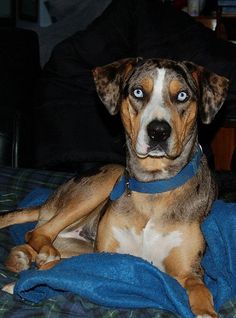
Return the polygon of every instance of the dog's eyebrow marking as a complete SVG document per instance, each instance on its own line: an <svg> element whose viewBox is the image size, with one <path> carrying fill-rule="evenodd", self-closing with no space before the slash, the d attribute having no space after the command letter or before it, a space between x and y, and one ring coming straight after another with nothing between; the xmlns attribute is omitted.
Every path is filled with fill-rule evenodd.
<svg viewBox="0 0 236 318"><path fill-rule="evenodd" d="M141 85L146 93L148 94L152 94L151 93L153 89L153 80L150 78L146 78L141 81Z"/></svg>
<svg viewBox="0 0 236 318"><path fill-rule="evenodd" d="M172 79L169 86L170 92L173 96L174 95L178 93L182 88L183 87L182 83L178 80L177 79L173 79L173 81Z"/></svg>
<svg viewBox="0 0 236 318"><path fill-rule="evenodd" d="M150 262L161 270L165 272L165 268L163 263L165 259L170 253L173 248L180 246L183 240L182 235L183 233L179 231L175 231L167 233L158 233L153 224L152 221L149 221L143 230L138 234L136 233L134 228L128 229L122 229L113 227L113 231L114 239L119 243L119 247L117 249L118 253L130 254L141 257Z"/></svg>

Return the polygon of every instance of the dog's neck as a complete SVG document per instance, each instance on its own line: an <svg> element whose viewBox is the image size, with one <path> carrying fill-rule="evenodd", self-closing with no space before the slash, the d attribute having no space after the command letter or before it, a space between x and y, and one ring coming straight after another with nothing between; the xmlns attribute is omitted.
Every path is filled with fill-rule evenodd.
<svg viewBox="0 0 236 318"><path fill-rule="evenodd" d="M174 159L171 159L164 157L159 158L149 157L143 159L138 157L134 151L130 143L129 137L127 137L127 160L126 167L128 172L130 176L140 181L144 182L148 182L156 180L168 179L178 174L187 164L192 158L198 147L198 142L197 135L194 133L187 143L184 148L180 155Z"/></svg>

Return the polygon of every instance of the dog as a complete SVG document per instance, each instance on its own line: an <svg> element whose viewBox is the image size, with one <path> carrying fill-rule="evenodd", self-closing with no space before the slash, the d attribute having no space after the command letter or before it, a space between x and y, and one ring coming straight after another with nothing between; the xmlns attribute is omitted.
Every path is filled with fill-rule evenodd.
<svg viewBox="0 0 236 318"><path fill-rule="evenodd" d="M6 266L15 273L29 268L32 262L36 262L39 269L46 269L55 265L60 259L91 252L110 252L127 253L144 258L161 270L174 277L187 291L192 312L199 318L217 317L213 303L212 295L203 282L203 270L200 263L205 247L204 239L200 227L202 221L208 214L216 194L216 186L198 141L197 126L198 117L206 124L211 122L221 107L226 97L228 86L228 80L190 62L185 61L181 62L163 59L127 58L96 68L92 72L98 96L111 114L120 113L126 135L127 155L126 167L115 164L108 164L82 177L75 177L59 187L51 197L41 206L5 214L0 219L0 228L14 224L34 221L38 221L36 228L25 235L26 244L14 247L6 261Z"/></svg>

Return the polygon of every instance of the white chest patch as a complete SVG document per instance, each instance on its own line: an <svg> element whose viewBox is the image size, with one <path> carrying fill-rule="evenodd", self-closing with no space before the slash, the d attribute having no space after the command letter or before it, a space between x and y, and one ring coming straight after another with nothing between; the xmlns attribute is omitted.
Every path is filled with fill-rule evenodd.
<svg viewBox="0 0 236 318"><path fill-rule="evenodd" d="M152 263L161 270L165 271L163 263L165 259L169 254L173 248L181 245L182 241L182 233L179 231L174 231L167 234L159 233L156 230L153 223L150 220L140 234L136 234L133 228L129 229L125 229L113 228L114 239L115 238L119 244L117 251L119 253L125 254L129 254L140 257Z"/></svg>

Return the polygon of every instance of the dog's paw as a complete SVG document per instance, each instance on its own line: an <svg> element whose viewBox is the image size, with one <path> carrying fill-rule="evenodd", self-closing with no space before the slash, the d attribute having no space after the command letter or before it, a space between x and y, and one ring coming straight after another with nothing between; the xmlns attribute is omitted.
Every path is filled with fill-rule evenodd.
<svg viewBox="0 0 236 318"><path fill-rule="evenodd" d="M27 269L31 266L31 261L26 253L23 251L15 249L15 250L13 249L5 262L6 267L10 270L17 273Z"/></svg>
<svg viewBox="0 0 236 318"><path fill-rule="evenodd" d="M11 282L13 283L6 284L2 289L2 291L4 291L10 294L13 294L14 292L15 282Z"/></svg>
<svg viewBox="0 0 236 318"><path fill-rule="evenodd" d="M38 268L43 269L47 269L47 266L45 266L46 264L51 263L53 264L58 262L60 259L60 253L52 246L46 245L42 247L42 248L39 252L36 258L36 263Z"/></svg>

